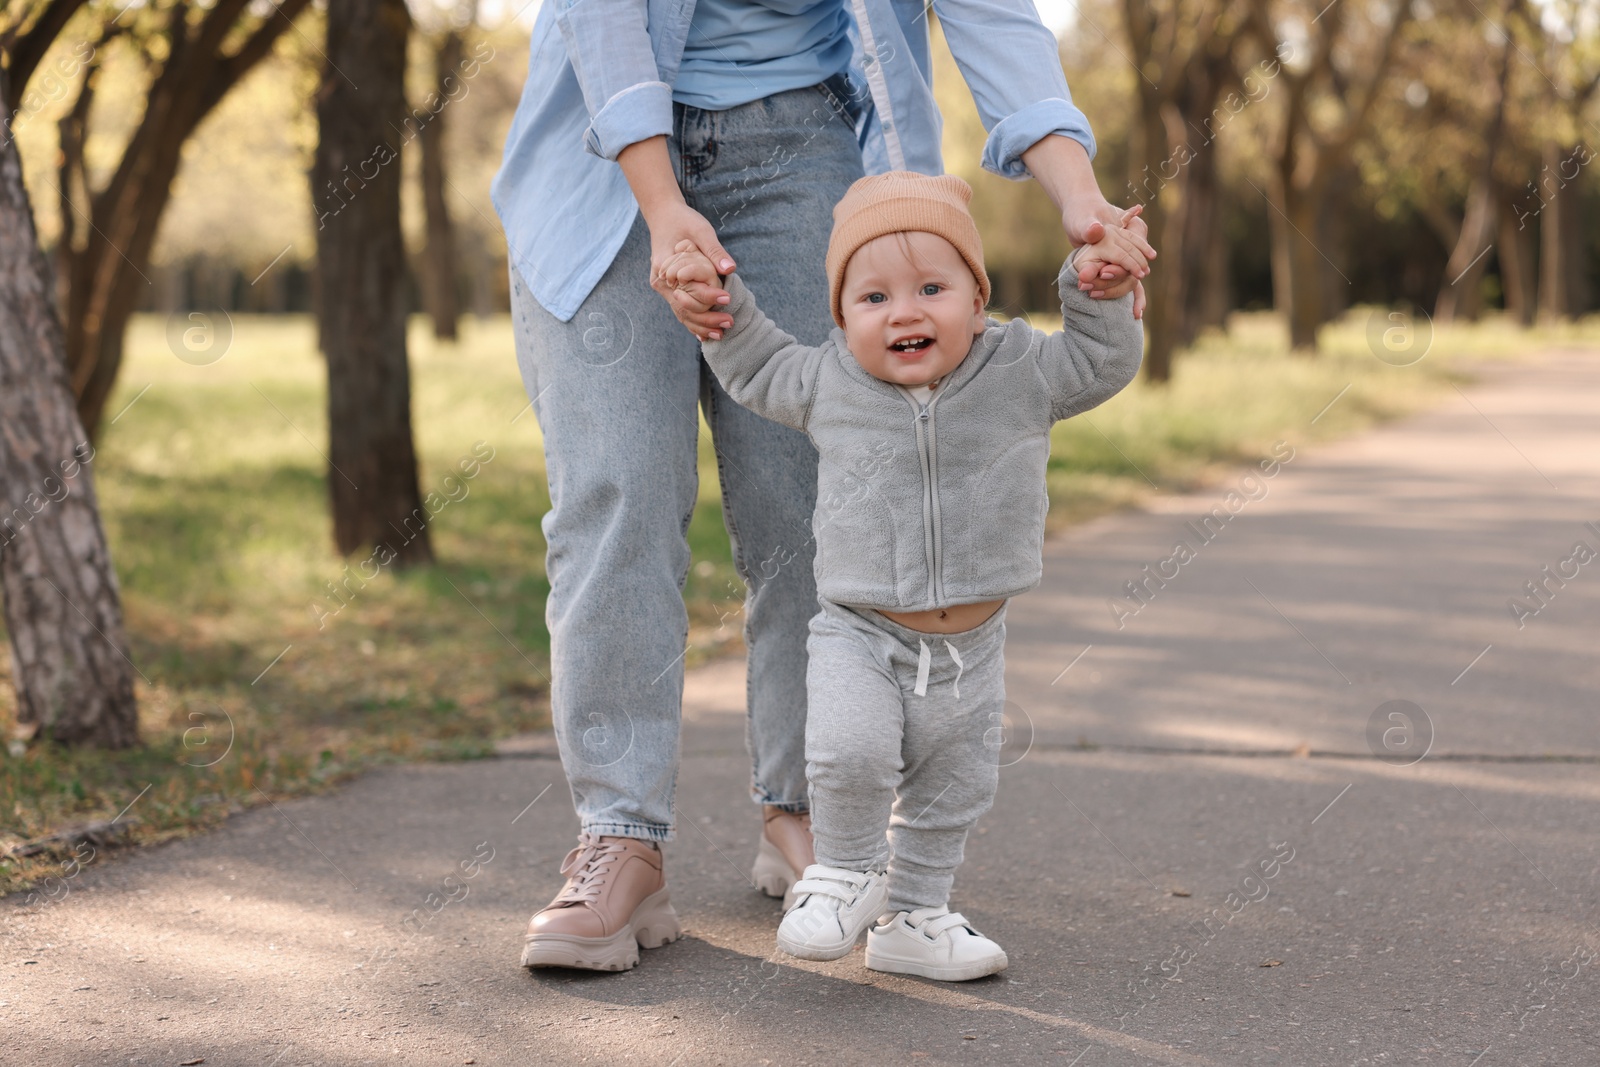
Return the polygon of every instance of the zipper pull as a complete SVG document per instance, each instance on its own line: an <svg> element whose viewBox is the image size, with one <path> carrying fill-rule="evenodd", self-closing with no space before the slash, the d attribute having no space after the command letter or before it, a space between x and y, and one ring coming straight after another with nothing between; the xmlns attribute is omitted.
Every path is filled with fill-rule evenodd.
<svg viewBox="0 0 1600 1067"><path fill-rule="evenodd" d="M930 410L925 405L920 411L917 418L922 421L927 421L930 417Z"/></svg>

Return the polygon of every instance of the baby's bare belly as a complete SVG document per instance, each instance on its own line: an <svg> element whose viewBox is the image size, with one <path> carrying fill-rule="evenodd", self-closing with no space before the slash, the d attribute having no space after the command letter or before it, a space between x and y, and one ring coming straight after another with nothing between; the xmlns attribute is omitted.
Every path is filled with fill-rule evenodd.
<svg viewBox="0 0 1600 1067"><path fill-rule="evenodd" d="M970 630L980 625L994 615L1004 603L1004 598L990 601L957 605L946 608L915 612L895 612L879 609L879 614L909 629L927 633L952 634Z"/></svg>

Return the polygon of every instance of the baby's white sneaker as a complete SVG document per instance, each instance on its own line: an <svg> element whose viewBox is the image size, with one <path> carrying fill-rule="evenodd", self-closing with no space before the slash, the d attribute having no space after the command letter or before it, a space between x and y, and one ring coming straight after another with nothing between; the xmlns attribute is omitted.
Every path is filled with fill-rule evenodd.
<svg viewBox="0 0 1600 1067"><path fill-rule="evenodd" d="M778 946L791 955L810 960L835 960L849 953L865 928L883 912L889 894L884 874L873 872L858 872L817 864L806 867L801 879L793 884L794 903L781 920L777 935Z"/></svg>
<svg viewBox="0 0 1600 1067"><path fill-rule="evenodd" d="M868 930L865 964L868 968L885 972L908 974L944 981L966 981L996 973L1006 968L1009 960L1001 946L972 929L961 913L951 913L946 906L897 913L882 920Z"/></svg>

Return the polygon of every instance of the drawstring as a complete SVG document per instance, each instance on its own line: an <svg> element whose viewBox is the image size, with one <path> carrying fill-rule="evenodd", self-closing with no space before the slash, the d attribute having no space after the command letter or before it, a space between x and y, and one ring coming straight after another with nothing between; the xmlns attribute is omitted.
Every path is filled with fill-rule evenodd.
<svg viewBox="0 0 1600 1067"><path fill-rule="evenodd" d="M928 680L931 664L931 652L926 642L919 639L919 651L917 675L914 691L916 696L926 696ZM964 664L958 651L952 643L946 640L944 646L957 668L957 674L954 683L954 696L959 701L959 681L964 669Z"/></svg>

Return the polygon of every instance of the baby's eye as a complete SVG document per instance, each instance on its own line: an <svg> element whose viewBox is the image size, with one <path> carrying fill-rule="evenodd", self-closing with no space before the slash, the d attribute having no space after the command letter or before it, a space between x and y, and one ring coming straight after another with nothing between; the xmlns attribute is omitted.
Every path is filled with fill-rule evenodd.
<svg viewBox="0 0 1600 1067"><path fill-rule="evenodd" d="M887 298L885 294L879 293L869 293L865 298L868 303L875 304L884 302Z"/></svg>
<svg viewBox="0 0 1600 1067"><path fill-rule="evenodd" d="M927 283L922 288L922 295L927 296L935 296L941 291L943 287L936 283Z"/></svg>

